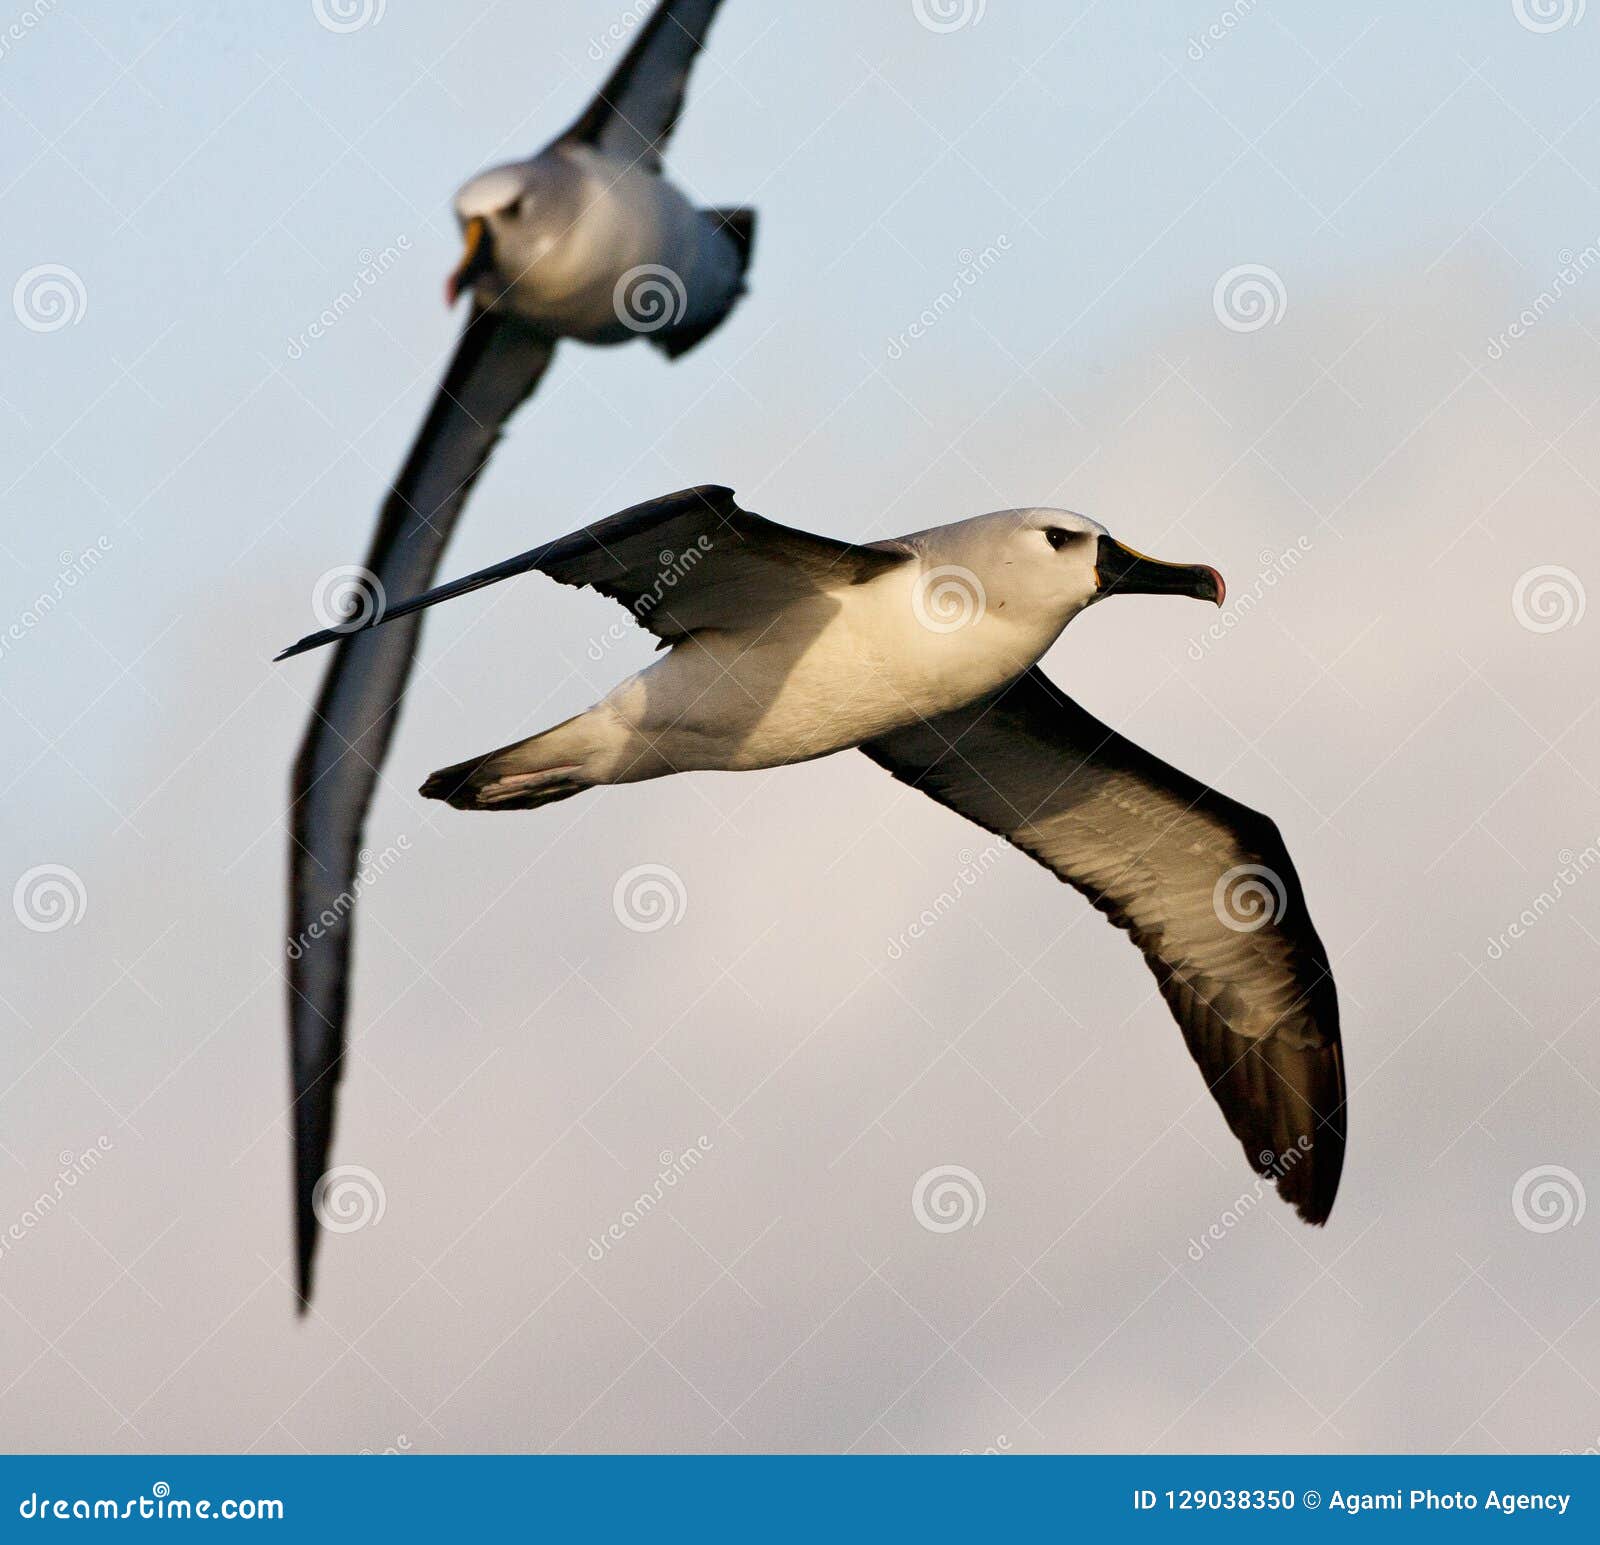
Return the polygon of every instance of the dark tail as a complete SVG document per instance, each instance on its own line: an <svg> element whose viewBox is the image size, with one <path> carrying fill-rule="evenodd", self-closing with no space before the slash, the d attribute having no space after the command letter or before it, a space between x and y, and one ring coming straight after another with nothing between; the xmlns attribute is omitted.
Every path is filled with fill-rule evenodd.
<svg viewBox="0 0 1600 1545"><path fill-rule="evenodd" d="M710 318L652 335L651 341L671 359L676 359L714 332L731 312L745 291L744 277L753 253L757 216L754 208L705 208L700 215L729 239L735 250L739 266L739 282L723 309Z"/></svg>

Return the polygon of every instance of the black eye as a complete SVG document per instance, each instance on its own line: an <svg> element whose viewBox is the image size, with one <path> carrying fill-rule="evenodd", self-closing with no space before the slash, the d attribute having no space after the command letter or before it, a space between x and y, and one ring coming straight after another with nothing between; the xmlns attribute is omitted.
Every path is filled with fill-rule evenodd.
<svg viewBox="0 0 1600 1545"><path fill-rule="evenodd" d="M1059 550L1068 540L1069 534L1065 529L1057 527L1051 527L1045 529L1045 536L1052 549Z"/></svg>

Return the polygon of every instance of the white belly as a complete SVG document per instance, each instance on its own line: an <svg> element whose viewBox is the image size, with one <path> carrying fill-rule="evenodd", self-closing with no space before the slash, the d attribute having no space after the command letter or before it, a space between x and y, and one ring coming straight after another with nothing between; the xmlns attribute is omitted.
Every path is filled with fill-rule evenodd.
<svg viewBox="0 0 1600 1545"><path fill-rule="evenodd" d="M940 632L925 625L913 603L914 574L896 574L793 606L763 633L709 632L675 646L668 655L617 688L606 700L619 717L656 745L673 770L704 768L748 770L815 758L960 706L1006 683L1037 660L1056 634L1022 633L1004 618L986 616L965 627Z"/></svg>

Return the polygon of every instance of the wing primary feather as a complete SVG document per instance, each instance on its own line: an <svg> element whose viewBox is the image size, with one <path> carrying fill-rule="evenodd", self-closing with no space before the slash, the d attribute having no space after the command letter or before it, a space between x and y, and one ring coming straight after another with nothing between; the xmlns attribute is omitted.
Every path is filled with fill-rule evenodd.
<svg viewBox="0 0 1600 1545"><path fill-rule="evenodd" d="M948 714L892 732L862 746L864 752L899 779L1018 846L1082 894L1138 945L1211 1093L1253 1168L1310 1224L1326 1221L1337 1193L1346 1142L1346 1090L1337 996L1325 949L1312 923L1298 876L1275 823L1162 762L1087 713L1035 667L1000 692ZM1253 885L1256 908L1237 909L1228 885Z"/></svg>
<svg viewBox="0 0 1600 1545"><path fill-rule="evenodd" d="M318 1230L313 1197L331 1151L337 1089L345 1046L350 955L363 828L399 712L418 637L420 619L378 635L333 633L341 645L327 671L295 763L291 787L289 876L288 1005L291 1070L297 1290L302 1311L309 1301ZM505 422L536 385L550 359L554 343L542 333L499 313L477 310L471 315L430 409L381 513L365 566L383 590L404 593L428 584L469 492L492 452Z"/></svg>

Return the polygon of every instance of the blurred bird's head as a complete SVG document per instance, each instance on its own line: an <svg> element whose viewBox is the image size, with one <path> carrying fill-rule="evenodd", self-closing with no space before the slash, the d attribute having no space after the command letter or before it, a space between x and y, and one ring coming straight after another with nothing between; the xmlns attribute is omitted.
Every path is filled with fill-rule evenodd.
<svg viewBox="0 0 1600 1545"><path fill-rule="evenodd" d="M471 179L456 194L453 207L463 235L464 248L460 261L445 282L446 305L482 284L496 284L500 290L519 279L526 266L539 256L533 232L543 201L541 194L547 175L537 159L492 168Z"/></svg>

